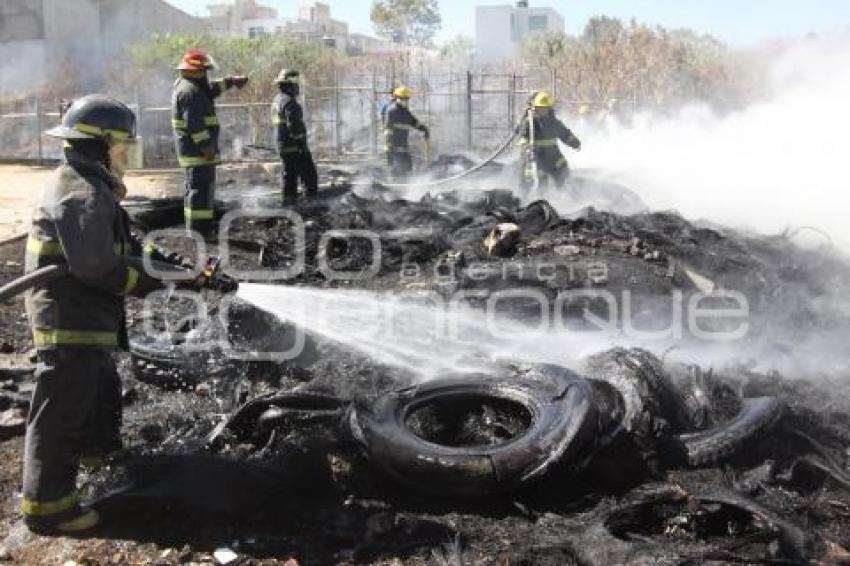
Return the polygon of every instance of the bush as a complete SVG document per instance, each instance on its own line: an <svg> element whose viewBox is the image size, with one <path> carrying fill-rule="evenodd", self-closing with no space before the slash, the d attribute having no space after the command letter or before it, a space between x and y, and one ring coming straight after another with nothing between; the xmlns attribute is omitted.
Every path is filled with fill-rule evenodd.
<svg viewBox="0 0 850 566"><path fill-rule="evenodd" d="M524 60L556 72L559 93L564 97L578 101L601 101L636 102L641 106L663 111L672 109L689 102L704 101L723 109L739 107L754 90L756 74L743 57L709 35L700 35L690 30L667 30L661 27L650 27L633 21L627 26L617 19L598 17L590 20L579 38L560 33L550 33L531 38L523 47Z"/></svg>

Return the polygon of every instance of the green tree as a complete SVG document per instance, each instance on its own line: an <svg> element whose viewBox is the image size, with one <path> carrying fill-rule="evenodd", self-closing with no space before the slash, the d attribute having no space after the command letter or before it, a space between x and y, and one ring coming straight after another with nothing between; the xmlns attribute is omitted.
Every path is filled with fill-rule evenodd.
<svg viewBox="0 0 850 566"><path fill-rule="evenodd" d="M200 47L212 55L219 67L210 74L214 76L233 75L247 75L251 80L244 89L231 91L228 95L228 101L252 103L270 101L277 92L273 80L283 67L299 69L307 85L327 85L332 82L335 68L341 55L336 51L317 44L311 44L281 36L265 36L258 38L233 38L199 34L177 34L173 35L154 35L144 42L130 47L135 83L145 87L146 102L162 103L168 100L171 90L170 86L177 74L175 69L183 54L191 47ZM249 114L257 132L267 125L269 112L268 106L250 106Z"/></svg>
<svg viewBox="0 0 850 566"><path fill-rule="evenodd" d="M433 45L433 39L436 33L440 29L442 21L437 0L374 0L371 11L371 20L378 35L406 45L429 47Z"/></svg>

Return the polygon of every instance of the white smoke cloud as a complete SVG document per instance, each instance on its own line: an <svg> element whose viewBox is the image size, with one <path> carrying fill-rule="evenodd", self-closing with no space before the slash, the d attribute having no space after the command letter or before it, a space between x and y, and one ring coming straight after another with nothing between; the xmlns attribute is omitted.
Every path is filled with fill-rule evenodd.
<svg viewBox="0 0 850 566"><path fill-rule="evenodd" d="M574 161L582 167L605 169L617 181L638 192L651 209L676 209L689 218L707 220L768 233L809 225L826 231L841 249L850 251L850 224L847 220L850 191L847 172L850 120L850 37L811 40L789 50L771 65L772 98L735 113L719 116L705 106L692 106L671 117L638 116L631 128L609 124L605 131L585 134L585 150Z"/></svg>

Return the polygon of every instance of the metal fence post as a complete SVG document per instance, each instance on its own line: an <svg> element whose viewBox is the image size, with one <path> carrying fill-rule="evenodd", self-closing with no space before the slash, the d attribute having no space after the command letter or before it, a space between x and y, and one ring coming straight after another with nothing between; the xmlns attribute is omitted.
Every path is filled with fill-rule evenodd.
<svg viewBox="0 0 850 566"><path fill-rule="evenodd" d="M516 112L516 101L517 79L516 74L511 74L510 79L510 87L508 95L508 131L510 132L513 128Z"/></svg>
<svg viewBox="0 0 850 566"><path fill-rule="evenodd" d="M372 83L370 119L371 152L373 156L377 156L378 148L378 137L379 133L378 122L379 122L378 111L379 98L378 96L377 73L375 69L372 70Z"/></svg>
<svg viewBox="0 0 850 566"><path fill-rule="evenodd" d="M466 100L466 125L467 141L466 139L467 150L470 151L473 149L473 136L472 95L473 79L471 71L467 71Z"/></svg>
<svg viewBox="0 0 850 566"><path fill-rule="evenodd" d="M43 145L41 132L42 130L42 119L40 101L38 95L35 98L35 135L37 142L37 157L39 166L43 165Z"/></svg>
<svg viewBox="0 0 850 566"><path fill-rule="evenodd" d="M557 72L553 67L551 70L551 92L555 100L557 100L558 93L557 90Z"/></svg>
<svg viewBox="0 0 850 566"><path fill-rule="evenodd" d="M341 74L338 68L336 72L335 99L335 127L334 134L336 150L338 155L342 155L342 149L341 126L342 122L341 115Z"/></svg>
<svg viewBox="0 0 850 566"><path fill-rule="evenodd" d="M136 89L135 97L137 116L137 136L141 138L142 146L142 169L145 165L144 161L146 153L144 146L146 138L144 124L144 114L141 102L140 92Z"/></svg>

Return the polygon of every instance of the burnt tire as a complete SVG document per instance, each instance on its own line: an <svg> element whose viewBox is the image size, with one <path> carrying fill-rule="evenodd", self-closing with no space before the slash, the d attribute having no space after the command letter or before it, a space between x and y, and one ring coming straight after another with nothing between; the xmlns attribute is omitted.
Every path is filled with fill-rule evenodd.
<svg viewBox="0 0 850 566"><path fill-rule="evenodd" d="M662 368L660 360L646 350L615 348L589 358L585 368L585 375L590 379L606 383L615 388L622 398L624 409L621 425L627 432L644 441L650 441L670 430L682 430L687 422L684 404L678 392Z"/></svg>
<svg viewBox="0 0 850 566"><path fill-rule="evenodd" d="M520 376L493 378L481 375L449 377L391 392L369 407L358 401L351 416L352 430L363 446L370 460L400 481L416 488L441 494L474 496L513 489L525 482L541 476L556 462L583 462L585 450L594 441L596 420L589 383L568 369L552 366L535 366ZM413 413L428 406L466 400L490 400L495 403L511 403L521 406L530 416L529 426L523 433L497 444L486 446L449 446L428 441L414 433L407 421Z"/></svg>
<svg viewBox="0 0 850 566"><path fill-rule="evenodd" d="M129 346L130 357L134 376L138 381L159 387L168 390L191 390L203 377L209 353L188 350L183 344L161 344L137 338L130 339Z"/></svg>
<svg viewBox="0 0 850 566"><path fill-rule="evenodd" d="M759 437L771 429L782 416L783 406L780 400L774 397L744 398L740 412L731 420L703 431L679 435L679 439L685 447L688 464L695 467L715 464L732 456L739 451L749 442Z"/></svg>

